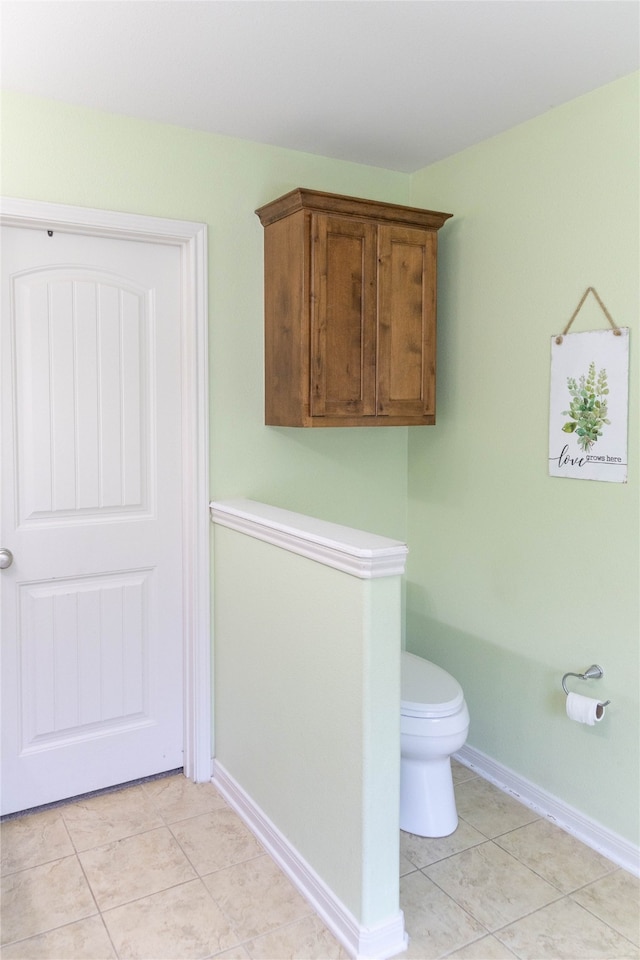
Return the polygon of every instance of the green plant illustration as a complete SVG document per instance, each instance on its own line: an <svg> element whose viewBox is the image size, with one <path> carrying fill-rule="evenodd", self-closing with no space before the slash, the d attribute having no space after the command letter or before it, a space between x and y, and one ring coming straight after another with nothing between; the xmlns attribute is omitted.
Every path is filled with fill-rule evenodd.
<svg viewBox="0 0 640 960"><path fill-rule="evenodd" d="M562 430L566 433L576 433L578 445L587 453L602 434L602 427L611 423L607 416L607 396L609 392L606 369L601 369L597 376L595 362L591 361L588 375L583 375L577 380L571 377L567 378L568 389L571 396L570 409L561 412L563 416L568 416L572 419L563 425Z"/></svg>

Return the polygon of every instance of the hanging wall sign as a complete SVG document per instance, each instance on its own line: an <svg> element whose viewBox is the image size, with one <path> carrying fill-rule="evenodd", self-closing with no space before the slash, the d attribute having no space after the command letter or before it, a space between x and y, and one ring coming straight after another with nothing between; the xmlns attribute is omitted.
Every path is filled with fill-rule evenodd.
<svg viewBox="0 0 640 960"><path fill-rule="evenodd" d="M549 441L549 472L552 476L626 483L627 475L628 370L629 366L629 328L618 328L606 313L613 329L567 334L567 330L585 299L586 293L562 336L552 338ZM604 308L593 288L589 288Z"/></svg>

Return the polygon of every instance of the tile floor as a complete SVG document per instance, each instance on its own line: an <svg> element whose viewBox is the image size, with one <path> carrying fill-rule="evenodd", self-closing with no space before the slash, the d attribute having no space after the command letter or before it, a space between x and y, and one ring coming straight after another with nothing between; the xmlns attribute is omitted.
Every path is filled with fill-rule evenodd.
<svg viewBox="0 0 640 960"><path fill-rule="evenodd" d="M196 786L178 774L5 821L2 825L2 960L107 960L219 958L265 960L346 959L346 953L210 783ZM401 834L401 904L411 941L405 957L417 960L448 957L471 960L518 958L525 960L609 960L640 957L639 881L456 763L454 769L460 824L453 836L436 841Z"/></svg>

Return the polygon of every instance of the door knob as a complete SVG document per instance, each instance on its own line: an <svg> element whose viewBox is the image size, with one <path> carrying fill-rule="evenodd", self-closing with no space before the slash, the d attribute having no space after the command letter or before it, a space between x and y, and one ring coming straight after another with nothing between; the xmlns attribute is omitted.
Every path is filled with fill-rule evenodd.
<svg viewBox="0 0 640 960"><path fill-rule="evenodd" d="M13 555L9 549L4 548L0 548L0 569L5 569L11 566L13 562Z"/></svg>

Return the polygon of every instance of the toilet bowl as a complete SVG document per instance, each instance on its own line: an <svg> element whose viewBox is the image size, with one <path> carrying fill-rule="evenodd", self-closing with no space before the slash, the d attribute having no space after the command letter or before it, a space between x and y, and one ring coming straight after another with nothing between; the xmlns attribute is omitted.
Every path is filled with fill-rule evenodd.
<svg viewBox="0 0 640 960"><path fill-rule="evenodd" d="M424 837L442 837L451 834L456 828L458 823L450 761L451 754L460 749L466 741L469 727L469 714L462 689L457 681L441 667L403 650L401 669L401 753L400 828L404 831Z"/></svg>

